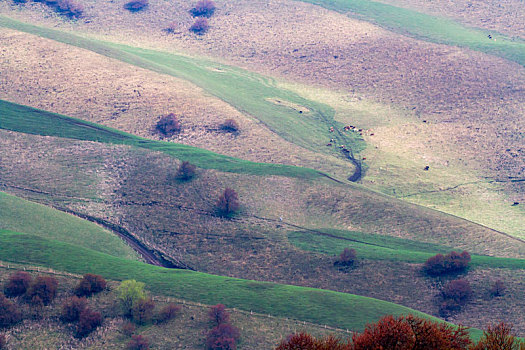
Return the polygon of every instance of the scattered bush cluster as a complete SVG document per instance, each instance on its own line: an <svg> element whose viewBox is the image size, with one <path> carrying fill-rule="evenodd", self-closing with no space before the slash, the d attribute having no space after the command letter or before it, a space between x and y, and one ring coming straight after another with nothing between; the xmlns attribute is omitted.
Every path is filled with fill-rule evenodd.
<svg viewBox="0 0 525 350"><path fill-rule="evenodd" d="M76 338L81 338L86 336L89 334L102 324L102 317L101 313L85 308L80 314L75 334Z"/></svg>
<svg viewBox="0 0 525 350"><path fill-rule="evenodd" d="M21 321L22 317L21 313L17 305L8 299L4 295L0 293L0 328L6 328L14 325Z"/></svg>
<svg viewBox="0 0 525 350"><path fill-rule="evenodd" d="M230 316L223 304L218 304L209 308L209 318L215 326L208 332L206 342L207 349L212 350L235 350L240 337L240 333L239 329L229 323Z"/></svg>
<svg viewBox="0 0 525 350"><path fill-rule="evenodd" d="M85 274L82 279L76 287L74 291L75 295L80 296L78 297L84 296L88 297L92 295L100 292L105 289L107 284L105 280L102 276L93 274Z"/></svg>
<svg viewBox="0 0 525 350"><path fill-rule="evenodd" d="M138 324L142 325L151 322L153 317L153 313L155 308L155 304L152 299L148 298L143 298L133 303L132 312L132 319Z"/></svg>
<svg viewBox="0 0 525 350"><path fill-rule="evenodd" d="M82 297L73 296L65 300L62 305L61 320L64 322L75 322L79 320L81 313L85 310L87 306L87 302L86 298Z"/></svg>
<svg viewBox="0 0 525 350"><path fill-rule="evenodd" d="M199 35L202 35L209 30L209 25L207 19L202 17L198 17L189 29L191 31Z"/></svg>
<svg viewBox="0 0 525 350"><path fill-rule="evenodd" d="M30 274L24 271L17 271L10 276L7 283L4 287L4 292L5 296L10 297L16 297L25 294L30 285L32 278Z"/></svg>
<svg viewBox="0 0 525 350"><path fill-rule="evenodd" d="M471 260L470 254L466 251L464 251L460 254L454 251L444 256L442 254L438 254L430 258L425 262L424 267L424 271L429 275L434 276L438 276L447 274L455 272L459 272L465 270Z"/></svg>
<svg viewBox="0 0 525 350"><path fill-rule="evenodd" d="M506 289L506 287L503 281L501 280L496 280L493 284L490 289L490 295L494 297L503 295Z"/></svg>
<svg viewBox="0 0 525 350"><path fill-rule="evenodd" d="M216 7L212 0L199 0L195 5L189 12L195 17L197 17L193 25L188 29L191 31L199 35L203 34L209 29L209 25L207 19L213 15L215 11Z"/></svg>
<svg viewBox="0 0 525 350"><path fill-rule="evenodd" d="M42 2L46 5L53 9L57 12L71 18L78 18L82 17L84 10L84 6L74 0L33 0L36 2ZM27 2L27 0L14 0L15 4L16 3L22 4Z"/></svg>
<svg viewBox="0 0 525 350"><path fill-rule="evenodd" d="M130 340L127 345L127 349L130 350L145 350L149 349L149 342L147 338L141 335L132 335L131 339Z"/></svg>
<svg viewBox="0 0 525 350"><path fill-rule="evenodd" d="M170 304L165 305L160 311L157 317L157 322L159 323L166 322L174 318L181 311L181 307L180 306L173 303L168 303Z"/></svg>

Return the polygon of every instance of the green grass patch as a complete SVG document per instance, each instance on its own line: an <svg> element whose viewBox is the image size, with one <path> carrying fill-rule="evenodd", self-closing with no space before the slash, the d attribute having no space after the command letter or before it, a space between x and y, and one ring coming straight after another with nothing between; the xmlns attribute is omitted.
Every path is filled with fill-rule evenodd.
<svg viewBox="0 0 525 350"><path fill-rule="evenodd" d="M324 146L335 135L329 132L330 127L343 128L342 124L334 120L335 111L330 106L306 99L291 91L281 88L270 78L235 67L224 65L211 61L193 57L187 57L165 52L144 49L87 38L65 32L24 23L0 16L0 26L22 31L78 47L146 69L184 79L193 83L213 95L230 104L240 111L257 119L282 138L307 149L332 155L338 154L338 150ZM364 149L366 144L358 135L348 133L339 136L339 142L350 147L356 153ZM277 104L271 101L276 99L307 108L309 112L301 113L287 104Z"/></svg>
<svg viewBox="0 0 525 350"><path fill-rule="evenodd" d="M0 230L0 260L19 263L25 263L44 266L77 274L90 273L100 274L106 278L116 280L134 279L144 282L152 292L207 304L223 303L228 306L276 316L292 318L347 329L362 331L367 323L374 322L386 314L401 315L411 314L436 320L438 319L412 309L391 303L371 298L318 289L252 281L211 275L192 271L168 269L120 258L61 242L29 234ZM473 329L473 336L479 337L481 331Z"/></svg>
<svg viewBox="0 0 525 350"><path fill-rule="evenodd" d="M138 257L134 250L126 244L121 239L111 232L93 223L62 212L58 210L54 209L0 192L0 229L24 232L37 235L46 238L57 240L87 248L118 257L130 259L137 259Z"/></svg>
<svg viewBox="0 0 525 350"><path fill-rule="evenodd" d="M453 250L458 251L463 250L431 243L427 243L411 240L388 236L351 231L346 231L327 229L321 231L331 236L320 235L313 232L303 231L297 231L288 233L288 240L294 245L303 250L332 255L338 255L346 248L352 248L356 250L358 258L377 260L386 260L399 262L418 263L423 263L430 257L438 253L446 254ZM470 266L475 267L525 269L525 259L506 258L476 255L472 255L472 260Z"/></svg>
<svg viewBox="0 0 525 350"><path fill-rule="evenodd" d="M79 140L128 145L165 153L183 161L188 161L201 168L214 169L225 172L242 173L256 175L275 175L308 179L313 179L322 176L320 172L312 169L278 164L260 163L252 162L219 154L195 147L169 142L150 140L97 124L9 102L0 100L0 129L4 129L24 133L49 136L61 137Z"/></svg>
<svg viewBox="0 0 525 350"><path fill-rule="evenodd" d="M343 13L351 12L361 19L372 22L380 26L399 33L432 42L463 47L482 52L506 58L525 66L525 42L519 39L509 38L500 34L496 34L492 31L466 27L450 19L425 14L412 10L372 1L364 0L300 0L305 2L314 4ZM491 40L486 36L490 33L496 40Z"/></svg>

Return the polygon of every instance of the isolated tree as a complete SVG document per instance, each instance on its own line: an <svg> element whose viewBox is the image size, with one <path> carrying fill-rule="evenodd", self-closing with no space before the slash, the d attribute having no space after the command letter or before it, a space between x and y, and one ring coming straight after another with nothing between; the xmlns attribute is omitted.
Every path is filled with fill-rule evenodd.
<svg viewBox="0 0 525 350"><path fill-rule="evenodd" d="M445 299L452 299L457 302L461 304L465 302L472 296L473 292L470 286L469 282L463 279L457 279L447 283L442 290L442 294Z"/></svg>
<svg viewBox="0 0 525 350"><path fill-rule="evenodd" d="M80 298L76 296L72 296L74 297L67 298L62 305L61 317L60 317L63 322L73 322L78 321L82 312L86 309L87 305L87 301L85 297Z"/></svg>
<svg viewBox="0 0 525 350"><path fill-rule="evenodd" d="M92 332L98 327L102 324L102 315L98 312L90 310L86 308L80 314L75 334L75 337L82 338L88 335Z"/></svg>
<svg viewBox="0 0 525 350"><path fill-rule="evenodd" d="M233 214L239 210L240 206L239 199L236 191L230 188L226 188L219 198L216 205L218 210L219 214L223 216L229 216Z"/></svg>
<svg viewBox="0 0 525 350"><path fill-rule="evenodd" d="M126 348L129 350L145 350L149 349L149 342L147 338L141 335L132 335L131 339L128 343Z"/></svg>
<svg viewBox="0 0 525 350"><path fill-rule="evenodd" d="M343 266L348 267L346 266L351 266L354 264L356 257L356 253L355 249L353 249L345 248L341 254L339 255L338 259L335 263L335 265Z"/></svg>
<svg viewBox="0 0 525 350"><path fill-rule="evenodd" d="M133 306L140 301L146 298L147 295L144 289L145 284L141 282L137 282L136 280L125 280L116 289L117 293L121 306L123 312L125 316L132 316L133 312Z"/></svg>
<svg viewBox="0 0 525 350"><path fill-rule="evenodd" d="M10 327L21 321L22 317L21 313L16 304L11 301L5 297L1 292L0 294L0 328Z"/></svg>
<svg viewBox="0 0 525 350"><path fill-rule="evenodd" d="M218 305L211 306L209 310L208 315L209 319L217 325L229 322L230 315L228 311L226 309L225 305L221 304L216 304Z"/></svg>
<svg viewBox="0 0 525 350"><path fill-rule="evenodd" d="M90 296L100 292L106 288L107 283L103 277L99 275L91 274L85 274L82 279L79 283L75 288L74 293L78 296Z"/></svg>
<svg viewBox="0 0 525 350"><path fill-rule="evenodd" d="M132 311L132 317L135 322L139 324L145 324L151 321L153 316L153 312L155 307L155 304L152 299L148 298L144 298L137 301L133 304Z"/></svg>
<svg viewBox="0 0 525 350"><path fill-rule="evenodd" d="M506 289L506 287L504 283L501 279L497 280L491 285L490 292L491 296L495 297L496 296L502 296L504 293Z"/></svg>
<svg viewBox="0 0 525 350"><path fill-rule="evenodd" d="M235 350L237 342L240 338L240 334L239 329L235 327L228 323L221 323L209 331L207 335L206 343L208 350Z"/></svg>
<svg viewBox="0 0 525 350"><path fill-rule="evenodd" d="M231 132L235 133L239 131L240 128L238 123L233 119L227 119L220 125L220 129L227 132Z"/></svg>
<svg viewBox="0 0 525 350"><path fill-rule="evenodd" d="M196 173L196 166L187 161L183 161L179 166L177 173L177 178L183 181L187 181L195 177Z"/></svg>
<svg viewBox="0 0 525 350"><path fill-rule="evenodd" d="M156 130L162 134L166 136L170 136L181 131L182 127L178 117L173 113L169 114L161 117L159 121L157 122L156 126Z"/></svg>
<svg viewBox="0 0 525 350"><path fill-rule="evenodd" d="M209 26L208 22L206 18L198 17L200 18L197 18L193 25L189 28L189 30L199 35L202 35L209 30Z"/></svg>
<svg viewBox="0 0 525 350"><path fill-rule="evenodd" d="M211 17L213 14L216 8L215 3L211 0L199 0L195 5L190 11L191 14L195 17L201 16L204 17Z"/></svg>
<svg viewBox="0 0 525 350"><path fill-rule="evenodd" d="M19 296L25 294L30 285L32 280L32 276L28 273L24 271L18 271L12 274L11 274L4 288L4 292L5 296L10 297L14 297Z"/></svg>
<svg viewBox="0 0 525 350"><path fill-rule="evenodd" d="M512 333L512 326L502 322L494 326L489 325L486 331L483 331L483 335L477 344L470 349L474 350L525 350L525 341L517 339Z"/></svg>
<svg viewBox="0 0 525 350"><path fill-rule="evenodd" d="M57 279L51 276L37 276L30 286L26 293L26 297L31 303L36 304L41 301L43 305L47 305L51 303L54 298L55 298L58 286L58 282Z"/></svg>

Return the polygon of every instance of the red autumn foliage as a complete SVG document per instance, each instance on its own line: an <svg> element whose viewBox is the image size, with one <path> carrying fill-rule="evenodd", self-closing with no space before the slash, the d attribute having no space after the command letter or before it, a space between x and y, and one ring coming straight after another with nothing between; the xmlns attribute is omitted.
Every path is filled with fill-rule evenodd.
<svg viewBox="0 0 525 350"><path fill-rule="evenodd" d="M240 337L240 332L237 328L228 323L221 323L208 332L206 343L209 350L235 350L237 341Z"/></svg>
<svg viewBox="0 0 525 350"><path fill-rule="evenodd" d="M55 298L58 286L58 282L55 277L47 276L37 276L30 286L26 293L26 297L30 302L34 304L40 302L44 305L49 305L53 300Z"/></svg>
<svg viewBox="0 0 525 350"><path fill-rule="evenodd" d="M278 350L347 350L351 350L353 345L348 342L346 342L341 339L331 335L318 339L314 337L307 333L302 332L297 334L290 335L286 340L282 341L280 345L275 349Z"/></svg>
<svg viewBox="0 0 525 350"><path fill-rule="evenodd" d="M82 279L76 287L74 293L78 296L90 296L99 292L105 289L107 285L107 283L103 277L99 275L91 274L85 274Z"/></svg>
<svg viewBox="0 0 525 350"><path fill-rule="evenodd" d="M5 296L10 297L14 297L19 296L25 294L31 283L32 277L30 274L24 271L18 271L12 274L11 274L7 283L4 288L4 292Z"/></svg>
<svg viewBox="0 0 525 350"><path fill-rule="evenodd" d="M127 322L125 323L124 323L121 329L121 332L125 335L129 337L131 337L135 331L136 329L136 325L131 322Z"/></svg>
<svg viewBox="0 0 525 350"><path fill-rule="evenodd" d="M22 317L21 313L16 304L9 300L4 295L0 293L0 328L9 327L21 321Z"/></svg>
<svg viewBox="0 0 525 350"><path fill-rule="evenodd" d="M465 270L471 260L470 254L466 251L464 251L460 254L454 251L444 256L442 254L438 254L428 259L425 263L423 268L426 273L432 276L437 276L455 272L459 272Z"/></svg>
<svg viewBox="0 0 525 350"><path fill-rule="evenodd" d="M62 306L61 319L64 322L73 322L78 321L81 313L86 309L87 305L87 300L83 297L81 298L74 296L65 300Z"/></svg>
<svg viewBox="0 0 525 350"><path fill-rule="evenodd" d="M58 0L55 6L57 11L71 18L78 18L82 17L82 16L84 9L83 5L80 4L73 0Z"/></svg>
<svg viewBox="0 0 525 350"><path fill-rule="evenodd" d="M181 131L181 125L178 118L174 113L171 113L167 115L162 117L161 118L157 123L156 126L156 130L162 134L166 136L170 136Z"/></svg>
<svg viewBox="0 0 525 350"><path fill-rule="evenodd" d="M166 322L174 318L181 311L181 307L179 305L172 303L170 303L166 305L161 309L157 318L157 322L159 323Z"/></svg>
<svg viewBox="0 0 525 350"><path fill-rule="evenodd" d="M451 299L459 303L463 303L471 297L473 293L469 282L463 279L458 279L448 282L444 287L442 292L444 299Z"/></svg>
<svg viewBox="0 0 525 350"><path fill-rule="evenodd" d="M228 322L230 317L229 313L226 309L225 305L221 304L216 304L218 305L211 306L209 311L208 313L209 319L217 325Z"/></svg>
<svg viewBox="0 0 525 350"><path fill-rule="evenodd" d="M199 0L196 4L190 11L191 14L195 17L200 17L198 16L207 17L211 17L213 14L216 8L215 3L211 0Z"/></svg>
<svg viewBox="0 0 525 350"><path fill-rule="evenodd" d="M206 18L198 17L200 18L197 18L193 25L189 28L189 30L199 35L203 35L209 29L209 25L208 22Z"/></svg>
<svg viewBox="0 0 525 350"><path fill-rule="evenodd" d="M512 334L512 326L502 322L494 326L489 325L487 330L483 332L483 335L477 344L470 349L472 350L525 350L525 341L521 341Z"/></svg>
<svg viewBox="0 0 525 350"><path fill-rule="evenodd" d="M240 206L239 200L236 191L230 188L226 188L219 198L216 205L220 215L224 216L228 216L234 213L239 210Z"/></svg>
<svg viewBox="0 0 525 350"><path fill-rule="evenodd" d="M86 308L80 314L76 330L75 337L82 338L88 335L92 332L98 327L102 324L102 315L98 312L90 310Z"/></svg>
<svg viewBox="0 0 525 350"><path fill-rule="evenodd" d="M145 350L149 349L149 342L147 338L141 335L133 335L130 341L128 342L127 347L128 350Z"/></svg>

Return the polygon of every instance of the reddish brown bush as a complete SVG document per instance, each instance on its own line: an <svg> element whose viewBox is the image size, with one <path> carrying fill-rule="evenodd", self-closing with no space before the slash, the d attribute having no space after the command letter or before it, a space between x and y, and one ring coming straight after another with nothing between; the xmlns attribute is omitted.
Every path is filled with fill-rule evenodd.
<svg viewBox="0 0 525 350"><path fill-rule="evenodd" d="M181 131L181 125L179 121L177 116L173 113L168 114L168 115L161 117L161 119L157 122L156 126L156 130L162 134L166 136L170 136Z"/></svg>
<svg viewBox="0 0 525 350"><path fill-rule="evenodd" d="M74 293L78 296L90 296L99 292L105 289L107 285L107 283L103 277L99 275L91 274L85 274L82 279L76 287Z"/></svg>
<svg viewBox="0 0 525 350"><path fill-rule="evenodd" d="M354 264L356 257L356 253L355 249L353 249L345 248L341 254L340 254L338 259L334 264L334 265L339 266L351 266Z"/></svg>
<svg viewBox="0 0 525 350"><path fill-rule="evenodd" d="M153 300L148 298L144 298L135 303L134 304L132 310L132 317L135 322L139 324L144 324L149 322L152 320L154 308L155 308L155 304Z"/></svg>
<svg viewBox="0 0 525 350"><path fill-rule="evenodd" d="M166 32L172 34L176 33L178 29L178 24L176 22L172 22L168 24L168 25L165 29Z"/></svg>
<svg viewBox="0 0 525 350"><path fill-rule="evenodd" d="M504 293L506 289L506 287L503 281L502 280L498 280L494 282L490 289L490 292L491 296L502 296Z"/></svg>
<svg viewBox="0 0 525 350"><path fill-rule="evenodd" d="M355 334L352 339L354 347L353 350L380 349L397 349L424 350L428 349L445 350L459 350L466 349L470 342L469 336L465 328L461 327L455 329L445 324L440 324L412 316L396 318L387 315L375 324L367 325L365 331L361 334Z"/></svg>
<svg viewBox="0 0 525 350"><path fill-rule="evenodd" d="M131 12L137 12L145 9L149 4L148 0L133 0L128 2L124 5L124 7L125 9Z"/></svg>
<svg viewBox="0 0 525 350"><path fill-rule="evenodd" d="M16 304L7 299L4 295L0 293L0 328L10 327L21 321L22 318L21 313Z"/></svg>
<svg viewBox="0 0 525 350"><path fill-rule="evenodd" d="M41 301L45 305L50 304L53 300L55 298L58 286L58 282L55 277L47 276L37 276L30 286L26 293L27 300L33 304L35 304Z"/></svg>
<svg viewBox="0 0 525 350"><path fill-rule="evenodd" d="M211 306L209 311L208 313L209 319L217 325L228 322L230 317L229 313L226 309L225 305L221 304L216 304L218 305Z"/></svg>
<svg viewBox="0 0 525 350"><path fill-rule="evenodd" d="M92 311L86 308L80 314L76 330L75 337L82 338L88 335L98 327L102 324L102 315L98 312Z"/></svg>
<svg viewBox="0 0 525 350"><path fill-rule="evenodd" d="M73 0L58 0L56 3L56 10L60 13L65 15L71 18L79 18L82 16L84 9L82 5Z"/></svg>
<svg viewBox="0 0 525 350"><path fill-rule="evenodd" d="M136 330L136 325L131 322L127 322L125 323L124 323L121 329L121 332L125 335L129 337L131 337L134 333Z"/></svg>
<svg viewBox="0 0 525 350"><path fill-rule="evenodd" d="M425 263L423 268L426 273L432 276L437 276L447 274L449 273L462 271L466 269L471 259L469 252L464 251L460 254L454 251L444 256L442 254L438 254L428 259Z"/></svg>
<svg viewBox="0 0 525 350"><path fill-rule="evenodd" d="M147 338L141 335L133 335L131 340L128 342L127 347L128 350L145 350L149 349L149 342Z"/></svg>
<svg viewBox="0 0 525 350"><path fill-rule="evenodd" d="M237 328L227 323L221 323L208 332L206 344L209 350L235 350L237 341L240 337L240 333Z"/></svg>
<svg viewBox="0 0 525 350"><path fill-rule="evenodd" d="M223 216L229 216L233 214L239 210L240 205L237 193L232 188L226 188L219 198L216 205L218 210L219 214Z"/></svg>
<svg viewBox="0 0 525 350"><path fill-rule="evenodd" d="M238 132L240 128L238 124L235 120L231 119L227 119L220 125L220 129L226 132L231 132L236 133Z"/></svg>
<svg viewBox="0 0 525 350"><path fill-rule="evenodd" d="M4 288L4 292L5 296L10 297L14 297L19 296L25 294L31 283L32 278L30 274L24 271L18 271L12 274L11 274L7 283Z"/></svg>
<svg viewBox="0 0 525 350"><path fill-rule="evenodd" d="M448 282L444 287L442 293L444 299L451 299L461 304L468 300L472 295L473 293L469 282L463 279L458 279Z"/></svg>
<svg viewBox="0 0 525 350"><path fill-rule="evenodd" d="M81 298L74 296L73 297L67 298L64 302L62 306L61 317L60 317L63 322L74 322L79 320L80 314L86 309L87 305L87 300L83 297Z"/></svg>
<svg viewBox="0 0 525 350"><path fill-rule="evenodd" d="M189 28L189 30L199 35L203 35L209 29L209 25L208 22L206 18L198 17L200 18L197 18L193 25Z"/></svg>
<svg viewBox="0 0 525 350"><path fill-rule="evenodd" d="M177 178L183 181L187 181L193 178L196 174L196 166L192 164L187 161L183 161L180 165L177 172Z"/></svg>
<svg viewBox="0 0 525 350"><path fill-rule="evenodd" d="M211 17L215 11L216 7L213 1L209 0L199 0L196 4L190 11L191 14L195 17L201 16L202 17Z"/></svg>
<svg viewBox="0 0 525 350"><path fill-rule="evenodd" d="M180 313L181 309L182 308L178 305L173 303L170 303L166 305L160 310L158 317L157 315L157 322L159 323L166 322L172 319L178 314Z"/></svg>
<svg viewBox="0 0 525 350"><path fill-rule="evenodd" d="M5 335L4 334L0 334L0 350L7 349L7 340Z"/></svg>
<svg viewBox="0 0 525 350"><path fill-rule="evenodd" d="M473 350L525 350L525 342L521 341L512 334L512 326L502 322L494 326L489 326L487 330L483 332L483 335L480 340L476 345L471 348Z"/></svg>

